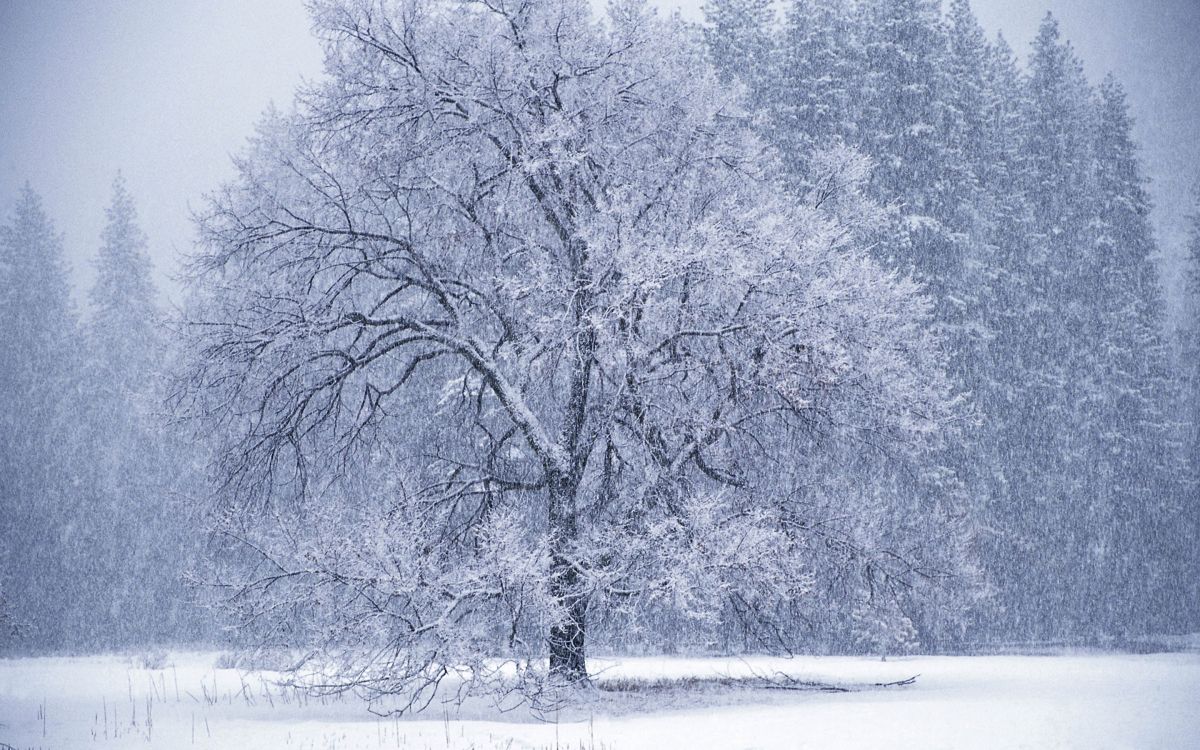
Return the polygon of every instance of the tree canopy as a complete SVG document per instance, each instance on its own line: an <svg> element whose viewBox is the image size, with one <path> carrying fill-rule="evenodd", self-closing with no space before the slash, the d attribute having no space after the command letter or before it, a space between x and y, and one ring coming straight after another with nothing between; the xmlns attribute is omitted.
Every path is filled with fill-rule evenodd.
<svg viewBox="0 0 1200 750"><path fill-rule="evenodd" d="M318 2L314 18L326 51L326 78L303 93L293 113L269 115L239 163L239 177L215 195L201 220L204 247L193 260L195 298L189 314L192 352L183 399L204 430L224 439L217 471L228 516L223 531L246 563L229 579L234 603L276 635L315 638L340 662L343 684L386 693L434 683L453 665L466 665L482 680L496 655L527 659L549 654L552 675L583 679L587 614L629 622L666 609L695 624L737 620L779 648L778 613L812 588L815 561L838 555L884 592L935 570L925 564L926 539L874 549L871 504L842 496L840 521L808 491L825 470L808 446L840 441L905 462L939 445L955 407L928 301L913 280L880 267L868 250L886 228L883 211L863 195L870 166L850 150L836 146L816 156L812 189L790 195L772 151L755 137L736 94L721 84L686 28L635 3L614 3L605 22L592 19L586 2L504 4L425 2ZM370 652L346 647L372 640Z"/></svg>

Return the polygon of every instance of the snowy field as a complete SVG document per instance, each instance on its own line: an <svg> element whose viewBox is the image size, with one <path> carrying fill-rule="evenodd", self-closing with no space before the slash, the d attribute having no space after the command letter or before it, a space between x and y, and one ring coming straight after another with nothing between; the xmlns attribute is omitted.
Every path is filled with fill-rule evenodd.
<svg viewBox="0 0 1200 750"><path fill-rule="evenodd" d="M572 716L538 722L523 708L505 713L479 705L434 705L414 719L378 718L353 699L309 700L271 684L268 674L217 668L217 654L185 653L168 655L163 669L147 669L128 657L56 658L0 660L0 744L20 748L303 748L337 750L392 748L603 748L614 750L665 748L1071 748L1200 748L1200 654L918 657L886 661L844 657L733 660L646 658L594 661L602 683L648 685L619 699L605 698ZM715 688L685 691L661 688L665 680L690 677L749 677L778 671L803 679L854 687L845 693ZM905 679L920 674L914 685L881 689L866 686Z"/></svg>

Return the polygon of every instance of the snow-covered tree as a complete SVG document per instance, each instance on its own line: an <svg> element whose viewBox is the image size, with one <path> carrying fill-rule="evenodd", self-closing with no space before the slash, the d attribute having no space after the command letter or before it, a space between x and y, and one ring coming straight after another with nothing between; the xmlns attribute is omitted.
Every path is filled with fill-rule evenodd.
<svg viewBox="0 0 1200 750"><path fill-rule="evenodd" d="M73 492L76 507L71 522L76 531L72 548L64 551L78 571L73 598L75 611L88 613L73 620L72 641L95 648L119 648L141 643L183 642L196 634L200 621L183 585L184 563L199 544L198 531L179 495L187 481L197 481L196 473L187 469L194 447L184 451L177 434L167 428L163 406L167 360L146 238L140 228L134 203L123 178L117 177L95 261L96 281L89 291L90 315L86 327L86 377L81 389L84 402L74 418L80 449L77 460L82 480Z"/></svg>
<svg viewBox="0 0 1200 750"><path fill-rule="evenodd" d="M20 193L9 222L0 228L0 355L0 577L10 614L24 643L64 645L64 613L70 611L70 571L65 570L63 550L72 544L72 526L58 522L68 516L67 506L77 467L62 457L71 455L73 415L76 407L78 334L61 241L37 194L27 186Z"/></svg>
<svg viewBox="0 0 1200 750"><path fill-rule="evenodd" d="M112 202L106 212L107 222L102 234L102 244L95 259L96 282L89 292L90 309L89 332L103 377L119 394L149 388L153 379L147 377L161 357L159 324L161 315L156 306L156 291L151 276L151 261L147 251L147 240L137 223L136 207L122 177L118 176L114 182Z"/></svg>
<svg viewBox="0 0 1200 750"><path fill-rule="evenodd" d="M979 293L980 344L972 393L981 421L976 442L975 488L982 494L978 506L980 557L995 587L994 608L979 612L983 625L974 632L985 638L1018 638L1026 635L1007 629L1017 600L1021 600L1025 571L1036 571L1032 532L1041 522L1030 511L1029 488L1040 471L1041 459L1028 437L1031 424L1040 417L1029 385L1038 382L1042 355L1038 339L1031 334L1029 319L1045 305L1036 292L1038 268L1031 258L1034 230L1025 184L1027 154L1024 148L1026 87L1013 53L1001 36L990 45L984 64L987 135L983 153L965 149L980 186L976 230L983 253L979 256L983 282Z"/></svg>
<svg viewBox="0 0 1200 750"><path fill-rule="evenodd" d="M859 128L862 146L879 163L875 180L881 195L904 201L909 214L937 219L945 210L940 190L948 188L935 179L955 166L948 151L956 146L944 137L951 110L946 106L947 80L947 43L942 27L939 3L935 0L864 0L859 6L859 34L865 60Z"/></svg>
<svg viewBox="0 0 1200 750"><path fill-rule="evenodd" d="M178 438L165 429L162 405L166 366L144 238L137 225L132 199L118 178L97 262L97 281L89 296L93 309L85 326L76 324L61 242L36 195L28 188L20 195L12 220L0 236L0 307L7 322L0 345L0 513L3 561L0 643L30 650L109 649L149 643L188 642L207 624L189 604L182 580L184 562L198 546L197 528L175 495L197 476Z"/></svg>
<svg viewBox="0 0 1200 750"><path fill-rule="evenodd" d="M778 71L768 106L772 108L771 138L777 144L788 170L802 180L807 177L809 157L838 139L851 144L856 139L855 105L862 80L863 54L857 43L851 5L843 0L823 1L795 0L788 4L775 62Z"/></svg>
<svg viewBox="0 0 1200 750"><path fill-rule="evenodd" d="M1191 296L1191 316L1187 326L1182 330L1183 342L1181 347L1182 365L1181 377L1185 418L1182 437L1184 461L1189 468L1186 475L1181 504L1183 513L1182 534L1192 539L1200 535L1200 466L1200 180L1193 186L1193 208L1190 218L1187 249L1188 269L1188 286ZM1179 593L1183 601L1191 603L1191 612L1185 614L1184 624L1194 627L1200 620L1200 568L1200 554L1194 544L1186 547L1184 564L1187 571L1184 580L1191 580L1192 585Z"/></svg>
<svg viewBox="0 0 1200 750"><path fill-rule="evenodd" d="M1152 618L1159 631L1178 619L1170 600L1176 593L1175 577L1187 573L1166 562L1174 558L1187 558L1177 530L1188 527L1181 504L1186 470L1178 442L1180 433L1170 412L1179 401L1166 338L1166 304L1153 257L1157 250L1150 221L1151 207L1123 89L1110 74L1100 85L1095 141L1097 214L1093 227L1096 267L1089 295L1094 301L1101 380L1088 405L1102 425L1096 436L1093 502L1104 508L1103 527L1098 533L1096 558L1101 561L1100 590L1094 598L1105 603L1095 616L1108 633L1119 633L1138 621L1138 613Z"/></svg>
<svg viewBox="0 0 1200 750"><path fill-rule="evenodd" d="M1022 153L1017 178L1030 214L1023 250L1014 260L1020 267L1020 284L1015 290L1016 316L1010 323L1020 328L1017 364L1027 379L1013 394L1012 421L999 447L1008 489L1003 545L1009 548L992 562L1011 582L998 629L1022 638L1067 639L1089 625L1083 613L1087 559L1094 522L1087 494L1094 423L1084 401L1094 382L1088 367L1090 324L1096 319L1083 280L1095 265L1090 247L1092 219L1092 93L1071 46L1062 41L1056 20L1047 15L1034 42L1026 74L1018 136Z"/></svg>
<svg viewBox="0 0 1200 750"><path fill-rule="evenodd" d="M1192 187L1193 199L1193 209L1189 218L1188 237L1186 256L1189 263L1188 274L1188 289L1194 295L1200 295L1200 179Z"/></svg>
<svg viewBox="0 0 1200 750"><path fill-rule="evenodd" d="M869 163L846 149L832 149L820 160L830 177L809 195L788 195L775 157L747 130L746 119L681 23L659 20L640 3L617 3L599 24L582 1L521 5L445 2L319 2L313 16L326 50L326 79L303 93L294 114L270 116L201 221L203 249L194 260L190 361L181 398L205 431L223 441L218 465L224 537L242 562L230 600L269 637L318 644L337 685L384 693L429 687L457 666L483 681L498 655L520 660L549 654L549 673L568 682L585 678L588 622L619 622L636 631L640 615L668 612L698 628L736 621L776 646L788 640L778 614L805 599L821 561L834 554L854 561L878 594L939 572L922 556L938 539L905 537L896 526L881 550L871 536L873 504L848 491L835 515L807 502L809 487L829 481L826 446L840 444L910 463L937 446L954 405L927 301L914 282L869 257L884 214L863 193Z"/></svg>
<svg viewBox="0 0 1200 750"><path fill-rule="evenodd" d="M743 85L752 111L763 108L775 94L774 35L775 11L772 0L706 0L702 8L705 20L704 34L711 63L723 82Z"/></svg>
<svg viewBox="0 0 1200 750"><path fill-rule="evenodd" d="M1183 346L1185 357L1193 355L1191 362L1193 371L1184 373L1185 377L1192 378L1189 391L1194 398L1193 409L1191 413L1194 439L1191 457L1196 480L1200 481L1200 449L1200 179L1193 187L1193 211L1190 217L1187 248L1188 274L1188 289L1192 298L1191 310L1192 316L1184 336L1191 335Z"/></svg>
<svg viewBox="0 0 1200 750"><path fill-rule="evenodd" d="M995 110L994 94L988 88L988 59L991 52L989 44L968 0L950 0L946 21L947 101L950 122L958 131L957 139L962 153L972 166L972 173L980 180L996 143L993 117Z"/></svg>

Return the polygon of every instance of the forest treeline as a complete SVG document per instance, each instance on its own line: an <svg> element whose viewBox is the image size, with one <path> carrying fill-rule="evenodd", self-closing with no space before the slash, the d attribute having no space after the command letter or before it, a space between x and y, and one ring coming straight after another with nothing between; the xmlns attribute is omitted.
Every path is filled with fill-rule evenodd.
<svg viewBox="0 0 1200 750"><path fill-rule="evenodd" d="M801 644L819 650L957 648L984 643L1104 643L1146 634L1200 631L1200 320L1187 321L1177 339L1170 335L1150 218L1152 207L1124 93L1112 76L1093 84L1051 17L1046 18L1023 64L1002 39L988 40L965 0L952 0L945 14L936 0L796 0L710 0L695 38L727 87L740 87L751 126L778 156L788 188L820 205L841 195L859 153L869 159L868 197L885 208L871 248L875 261L900 275L912 273L926 286L961 406L953 436L920 466L896 466L877 451L809 444L798 457L814 508L863 519L847 538L914 540L938 549L919 576L888 578L883 593L869 564L819 572L817 585L785 615ZM95 260L97 274L84 315L73 303L62 240L33 189L21 192L0 235L0 650L71 651L212 642L220 638L219 618L200 607L214 511L208 477L212 449L177 428L170 398L178 345L173 320L160 307L132 197L118 178ZM1191 232L1192 294L1200 294L1200 192ZM632 645L616 626L599 637L613 647ZM649 625L668 632L685 624L665 613Z"/></svg>
<svg viewBox="0 0 1200 750"><path fill-rule="evenodd" d="M919 273L936 299L938 321L948 337L954 375L975 408L959 442L942 457L965 493L974 522L974 548L994 593L973 628L981 637L1061 641L1196 626L1197 535L1195 325L1179 350L1169 336L1150 220L1151 205L1124 91L1112 76L1093 86L1053 17L1046 16L1023 66L1002 38L988 40L965 0L952 0L944 16L936 0L799 1L787 3L782 20L767 0L714 0L708 5L706 39L719 71L745 86L765 137L785 154L794 180L805 181L813 147L833 141L850 145L874 159L873 195L892 206L900 230L876 250L881 259Z"/></svg>
<svg viewBox="0 0 1200 750"><path fill-rule="evenodd" d="M5 322L0 350L0 462L0 610L6 649L72 652L191 641L212 636L211 621L196 612L182 578L204 541L198 508L205 453L169 428L164 403L170 358L165 313L159 306L146 239L139 226L133 198L118 175L94 260L95 282L87 294L87 317L74 304L62 239L36 192L24 187L0 233L0 314Z"/></svg>

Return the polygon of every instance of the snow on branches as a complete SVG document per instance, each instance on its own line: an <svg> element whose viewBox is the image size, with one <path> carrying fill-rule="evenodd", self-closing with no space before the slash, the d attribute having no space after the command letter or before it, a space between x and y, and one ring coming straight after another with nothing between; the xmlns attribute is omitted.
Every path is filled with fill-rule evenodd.
<svg viewBox="0 0 1200 750"><path fill-rule="evenodd" d="M193 260L194 300L188 312L192 355L182 396L204 431L221 439L222 530L240 563L229 575L230 600L266 634L291 645L316 645L322 684L386 694L428 686L464 666L481 683L502 655L528 666L548 654L553 676L584 680L588 612L629 613L665 608L702 625L739 611L751 627L770 627L781 603L801 601L813 583L816 558L854 548L854 539L794 500L808 484L805 447L837 443L886 452L902 462L936 446L954 406L927 300L913 281L881 268L868 254L885 214L859 192L867 165L851 151L835 148L814 161L829 173L808 196L788 195L774 154L753 136L735 94L718 83L688 29L635 3L615 3L606 22L594 21L584 0L538 3L336 0L315 3L314 18L326 51L326 78L301 94L293 113L269 115L238 164L240 176L216 194L200 220L204 245ZM854 497L845 496L843 514L856 516Z"/></svg>

